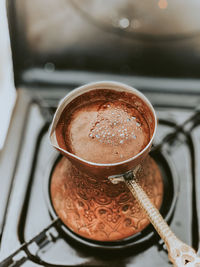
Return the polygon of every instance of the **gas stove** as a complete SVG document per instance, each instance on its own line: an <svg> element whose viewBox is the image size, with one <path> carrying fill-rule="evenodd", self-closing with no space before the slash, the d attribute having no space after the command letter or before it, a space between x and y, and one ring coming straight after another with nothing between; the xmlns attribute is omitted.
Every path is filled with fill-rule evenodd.
<svg viewBox="0 0 200 267"><path fill-rule="evenodd" d="M0 191L3 200L0 207L1 211L1 254L0 258L1 266L144 266L170 266L165 246L151 225L130 239L109 244L89 241L76 235L64 226L53 210L49 192L52 171L60 156L51 146L48 137L48 129L59 100L75 87L89 81L107 79L125 82L139 89L148 97L155 109L159 120L157 134L152 148L151 155L156 161L160 168L163 177L164 187L164 197L160 212L176 235L183 241L198 251L199 247L200 213L200 198L199 194L200 182L200 167L198 163L200 159L200 95L198 90L187 90L187 85L195 85L192 81L187 82L184 89L177 81L167 80L167 84L160 80L155 84L153 79L143 81L139 78L126 78L115 76L98 76L81 73L77 74L78 79L65 82L59 86L55 84L47 86L43 80L41 84L36 82L37 71L28 74L27 72L24 80L29 80L29 86L24 86L18 90L18 98L6 144L4 154L5 159L0 170L6 176ZM76 72L68 77L76 77ZM172 89L175 83L177 90Z"/></svg>

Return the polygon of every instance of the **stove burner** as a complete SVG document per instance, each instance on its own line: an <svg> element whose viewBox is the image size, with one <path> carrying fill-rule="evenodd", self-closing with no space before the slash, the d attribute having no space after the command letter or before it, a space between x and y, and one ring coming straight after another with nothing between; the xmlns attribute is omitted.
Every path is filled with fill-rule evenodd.
<svg viewBox="0 0 200 267"><path fill-rule="evenodd" d="M4 228L2 232L1 245L1 266L53 266L121 266L134 265L139 266L170 266L163 242L158 236L151 225L131 237L116 242L101 242L81 237L66 227L56 213L51 202L50 189L52 174L60 160L57 153L50 147L48 139L48 132L49 123L52 119L47 109L53 110L54 99L50 98L49 108L44 104L30 105L29 110L25 109L28 115L23 134L23 140L13 178L12 189L10 193ZM151 154L161 170L164 186L163 202L160 210L162 215L176 234L188 244L198 250L199 246L199 211L198 207L199 169L199 136L200 132L199 121L199 109L195 111L192 108L197 101L196 96L186 95L187 103L192 103L191 110L184 104L178 94L175 102L182 101L180 106L171 106L167 97L160 97L155 93L154 103L156 107L159 120L158 129L158 137L155 141ZM20 108L26 103L27 91L25 95L19 97ZM20 113L14 113L18 117L24 117ZM50 90L46 90L48 98ZM41 107L41 114L37 108ZM44 181L44 187L40 186Z"/></svg>
<svg viewBox="0 0 200 267"><path fill-rule="evenodd" d="M58 158L55 163L49 181L49 195L48 193L51 214L60 218L62 222L61 227L63 231L74 239L82 243L93 247L108 248L120 248L134 245L148 240L153 234L153 230L147 219L145 214L124 184L114 185L106 179L99 181L82 173L72 166L70 162L65 158ZM145 164L145 170L141 171L140 176L140 183L141 185L157 208L160 208L162 202L161 212L165 219L169 219L175 204L174 197L174 186L172 183L172 177L167 164L163 157L159 156L154 160L150 157L147 158ZM165 194L163 195L163 186Z"/></svg>

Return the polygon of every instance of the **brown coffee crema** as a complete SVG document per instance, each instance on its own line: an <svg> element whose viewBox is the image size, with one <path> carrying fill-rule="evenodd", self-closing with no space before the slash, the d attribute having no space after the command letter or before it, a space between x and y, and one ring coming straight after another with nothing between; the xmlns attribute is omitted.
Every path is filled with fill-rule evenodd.
<svg viewBox="0 0 200 267"><path fill-rule="evenodd" d="M135 95L131 93L114 91L115 90L100 89L90 91L76 98L68 104L61 115L61 116L56 127L56 138L60 147L88 161L96 163L117 163L128 159L136 155L146 147L150 140L152 134L151 130L154 126L154 122L150 119L153 116L148 116L149 109L143 101Z"/></svg>

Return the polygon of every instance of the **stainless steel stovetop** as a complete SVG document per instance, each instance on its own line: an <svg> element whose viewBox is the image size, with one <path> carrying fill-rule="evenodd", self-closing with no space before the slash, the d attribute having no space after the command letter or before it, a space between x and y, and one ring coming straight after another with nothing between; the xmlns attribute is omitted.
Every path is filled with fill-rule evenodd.
<svg viewBox="0 0 200 267"><path fill-rule="evenodd" d="M1 252L0 261L0 266L113 266L170 266L165 247L152 227L150 226L142 233L135 237L134 242L122 243L115 248L109 249L109 247L99 249L79 242L73 234L67 236L59 218L52 218L49 211L48 200L48 185L52 169L59 154L51 147L48 138L48 128L58 102L63 96L77 85L90 81L84 74L77 75L76 82L69 81L59 86L55 84L49 86L44 83L38 84L34 75L27 73L26 77L29 81L29 86L24 86L18 90L18 98L4 151L4 158L1 163L0 174L4 179L0 191L1 198L0 209ZM178 83L168 80L167 84L162 82L155 84L153 80L143 81L143 86L140 78L123 79L120 77L92 76L91 81L96 79L109 79L126 82L135 87L139 87L150 100L156 109L159 121L157 133L151 154L157 161L164 174L165 184L164 200L161 212L179 238L196 249L199 250L200 210L200 153L200 95L197 90L187 90L187 86L182 90ZM175 83L177 90L171 90ZM180 84L185 84L182 80Z"/></svg>

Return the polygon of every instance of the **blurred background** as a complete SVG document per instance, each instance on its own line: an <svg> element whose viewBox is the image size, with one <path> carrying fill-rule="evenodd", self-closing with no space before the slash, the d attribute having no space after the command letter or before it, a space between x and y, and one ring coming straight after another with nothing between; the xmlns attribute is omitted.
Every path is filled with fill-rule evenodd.
<svg viewBox="0 0 200 267"><path fill-rule="evenodd" d="M84 70L132 75L176 77L199 77L200 57L200 21L199 16L200 4L199 0L146 0L142 1L136 0L108 0L70 0L41 0L30 1L24 0L8 1L9 6L14 6L9 9L11 23L13 23L12 36L11 34L14 54L14 64L18 81L20 70L36 67L52 70Z"/></svg>

